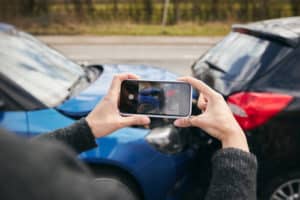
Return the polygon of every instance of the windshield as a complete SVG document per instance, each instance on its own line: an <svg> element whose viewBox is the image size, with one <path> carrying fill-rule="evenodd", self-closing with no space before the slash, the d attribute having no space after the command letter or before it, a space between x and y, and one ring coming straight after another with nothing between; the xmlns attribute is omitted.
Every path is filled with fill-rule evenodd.
<svg viewBox="0 0 300 200"><path fill-rule="evenodd" d="M11 35L0 32L0 57L1 61L0 68L0 72L13 81L47 106L56 106L66 98L69 94L69 89L80 77L84 75L84 72L81 67L66 58L57 52L28 34L23 32L18 32L17 35Z"/></svg>
<svg viewBox="0 0 300 200"><path fill-rule="evenodd" d="M194 64L194 69L196 70L204 65L202 64L207 62L211 69L212 68L223 73L219 73L221 77L225 79L246 80L252 77L250 76L256 73L258 69L262 67L266 69L271 66L272 66L280 60L290 52L291 48L290 48L279 43L256 37L253 36L235 32L232 32L214 47L211 49Z"/></svg>

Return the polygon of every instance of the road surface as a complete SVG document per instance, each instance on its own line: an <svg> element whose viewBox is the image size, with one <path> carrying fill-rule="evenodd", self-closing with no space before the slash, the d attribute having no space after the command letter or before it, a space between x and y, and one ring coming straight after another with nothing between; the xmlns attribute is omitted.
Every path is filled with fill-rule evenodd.
<svg viewBox="0 0 300 200"><path fill-rule="evenodd" d="M123 36L106 36L102 37L90 36L39 36L40 39L72 59L79 62L98 63L102 64L106 63L113 64L119 63L126 64L143 64L161 67L182 75L190 75L190 67L194 61L208 49L221 39L217 37L145 37Z"/></svg>

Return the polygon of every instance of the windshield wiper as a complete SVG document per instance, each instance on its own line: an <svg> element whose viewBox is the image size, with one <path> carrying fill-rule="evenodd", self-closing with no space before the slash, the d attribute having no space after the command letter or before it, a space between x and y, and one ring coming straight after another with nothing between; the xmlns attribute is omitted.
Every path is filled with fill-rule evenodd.
<svg viewBox="0 0 300 200"><path fill-rule="evenodd" d="M210 68L223 73L224 73L225 75L226 71L222 69L222 68L211 62L206 60L206 61L203 62L206 63L209 67Z"/></svg>

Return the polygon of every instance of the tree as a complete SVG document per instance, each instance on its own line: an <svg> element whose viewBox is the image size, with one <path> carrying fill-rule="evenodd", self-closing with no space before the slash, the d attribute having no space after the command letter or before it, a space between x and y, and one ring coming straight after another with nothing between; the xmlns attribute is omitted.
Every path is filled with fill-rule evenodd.
<svg viewBox="0 0 300 200"><path fill-rule="evenodd" d="M194 21L195 19L199 18L201 10L200 6L201 2L200 0L192 0L192 17Z"/></svg>
<svg viewBox="0 0 300 200"><path fill-rule="evenodd" d="M141 10L139 5L140 5L138 0L130 0L130 6L129 10L130 14L129 12L131 19L132 19L136 22L140 22L141 16Z"/></svg>
<svg viewBox="0 0 300 200"><path fill-rule="evenodd" d="M113 10L114 14L118 12L118 6L119 0L113 0Z"/></svg>
<svg viewBox="0 0 300 200"><path fill-rule="evenodd" d="M94 15L94 10L95 12L93 0L85 0L86 5L87 7L88 15Z"/></svg>
<svg viewBox="0 0 300 200"><path fill-rule="evenodd" d="M249 0L242 0L244 1L240 1L240 6L239 19L242 19L244 21L248 20L249 3Z"/></svg>
<svg viewBox="0 0 300 200"><path fill-rule="evenodd" d="M219 10L220 12L219 7L219 0L211 0L211 4L210 15L211 20L218 20L219 18Z"/></svg>
<svg viewBox="0 0 300 200"><path fill-rule="evenodd" d="M8 17L9 14L11 14L12 10L9 9L9 5L13 6L14 5L14 1L11 2L10 0L2 0L0 4L0 19L1 21L5 21Z"/></svg>
<svg viewBox="0 0 300 200"><path fill-rule="evenodd" d="M166 26L168 21L168 12L169 8L168 10L169 6L169 0L164 0L163 13L162 22L162 26Z"/></svg>
<svg viewBox="0 0 300 200"><path fill-rule="evenodd" d="M80 0L72 0L72 2L74 6L76 15L80 17L83 17L84 13L83 10L82 1Z"/></svg>
<svg viewBox="0 0 300 200"><path fill-rule="evenodd" d="M264 19L265 19L269 17L269 0L262 0L262 3L260 11L261 9L261 18Z"/></svg>
<svg viewBox="0 0 300 200"><path fill-rule="evenodd" d="M252 2L252 20L256 20L260 19L260 9L259 11L260 4L259 0L251 0Z"/></svg>
<svg viewBox="0 0 300 200"><path fill-rule="evenodd" d="M293 17L294 16L300 15L300 0L290 0L291 8Z"/></svg>
<svg viewBox="0 0 300 200"><path fill-rule="evenodd" d="M21 11L20 9L21 14L25 16L28 15L33 14L34 12L35 7L36 5L36 1L34 0L22 0L20 4Z"/></svg>
<svg viewBox="0 0 300 200"><path fill-rule="evenodd" d="M40 15L41 14L48 14L49 10L49 0L36 0L35 1L33 7L34 14ZM34 0L32 0L30 1L34 1Z"/></svg>
<svg viewBox="0 0 300 200"><path fill-rule="evenodd" d="M151 23L153 11L153 4L152 0L143 0L144 10L145 16L144 14L145 20L145 21L149 23L150 21Z"/></svg>

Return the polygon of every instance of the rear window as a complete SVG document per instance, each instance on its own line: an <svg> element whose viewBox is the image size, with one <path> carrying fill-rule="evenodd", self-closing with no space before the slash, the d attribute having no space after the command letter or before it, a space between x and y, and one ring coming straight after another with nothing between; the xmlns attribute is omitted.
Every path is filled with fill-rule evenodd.
<svg viewBox="0 0 300 200"><path fill-rule="evenodd" d="M272 66L279 61L284 57L290 52L291 48L280 43L275 42L253 36L236 32L232 32L220 42L212 48L197 61L194 66L194 70L203 66L203 63L208 62L212 64L216 67L221 71L220 76L225 79L231 79L235 78L237 80L246 80L251 77L251 74L255 74L257 70L262 68L267 69Z"/></svg>

